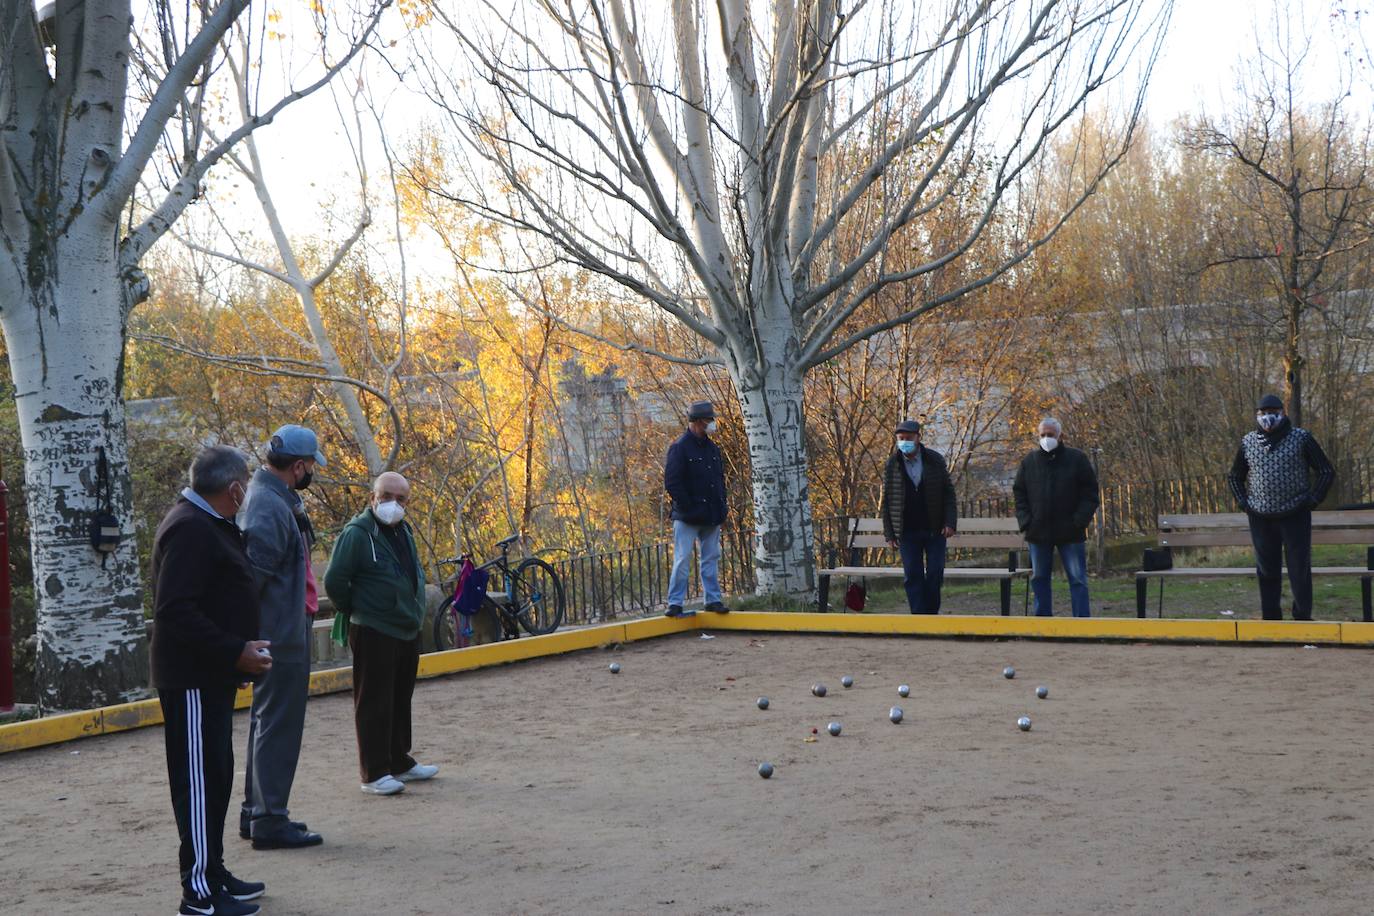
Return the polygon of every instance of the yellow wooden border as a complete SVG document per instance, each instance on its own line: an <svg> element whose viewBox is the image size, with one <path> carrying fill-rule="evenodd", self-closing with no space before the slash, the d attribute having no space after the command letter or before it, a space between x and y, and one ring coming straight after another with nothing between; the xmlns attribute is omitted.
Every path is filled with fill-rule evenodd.
<svg viewBox="0 0 1374 916"><path fill-rule="evenodd" d="M1362 622L1344 622L1340 624L1341 630L1341 644L1346 645L1374 645L1374 623Z"/></svg>
<svg viewBox="0 0 1374 916"><path fill-rule="evenodd" d="M1005 637L1171 641L1231 642L1236 641L1236 622L1226 620L1177 620L1169 619L975 616L945 615L734 612L726 615L712 614L702 615L702 627L707 629L950 637Z"/></svg>
<svg viewBox="0 0 1374 916"><path fill-rule="evenodd" d="M1342 640L1342 624L1338 622L1309 622L1287 621L1241 620L1235 622L1237 630L1237 640L1243 642L1268 642L1318 644L1340 644Z"/></svg>
<svg viewBox="0 0 1374 916"><path fill-rule="evenodd" d="M832 614L765 612L703 613L684 618L657 617L603 625L420 656L419 677L428 678L539 657L705 629L714 630L945 637L1057 638L1061 639L1328 644L1374 647L1374 623L1149 619L1121 618L1022 617L888 614ZM160 724L163 716L157 699L150 699L0 726L0 754L93 736ZM313 672L310 678L311 696L351 690L352 670L346 667ZM251 688L238 692L234 706L241 709L251 704Z"/></svg>

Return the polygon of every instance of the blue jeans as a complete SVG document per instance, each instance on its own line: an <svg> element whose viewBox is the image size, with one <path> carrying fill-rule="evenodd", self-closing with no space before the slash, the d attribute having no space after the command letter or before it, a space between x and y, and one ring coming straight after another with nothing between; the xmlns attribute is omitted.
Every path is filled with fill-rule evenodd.
<svg viewBox="0 0 1374 916"><path fill-rule="evenodd" d="M709 604L722 601L718 573L720 550L720 525L697 525L675 520L673 524L674 540L673 564L669 581L668 598L669 605L682 606L687 593L693 547L696 542L700 542L700 574L705 603Z"/></svg>
<svg viewBox="0 0 1374 916"><path fill-rule="evenodd" d="M941 591L946 557L947 539L936 533L912 531L903 531L899 538L900 551L905 575L903 583L906 591L910 612L914 614L939 614L941 600Z"/></svg>
<svg viewBox="0 0 1374 916"><path fill-rule="evenodd" d="M1086 568L1086 542L1078 542L1057 545L1058 552L1068 580L1073 617L1090 617L1090 612ZM1052 616L1052 600L1051 575L1056 544L1029 543L1032 568L1031 585L1034 598L1036 616Z"/></svg>

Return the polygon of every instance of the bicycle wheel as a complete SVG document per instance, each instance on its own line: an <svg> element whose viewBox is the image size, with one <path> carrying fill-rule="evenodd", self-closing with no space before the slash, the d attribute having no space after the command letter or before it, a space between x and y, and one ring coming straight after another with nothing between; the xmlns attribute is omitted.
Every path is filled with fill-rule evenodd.
<svg viewBox="0 0 1374 916"><path fill-rule="evenodd" d="M554 632L564 620L565 598L562 584L555 570L546 562L541 559L531 557L524 559L511 574L511 602L514 607L516 617L522 627L532 635L542 635Z"/></svg>
<svg viewBox="0 0 1374 916"><path fill-rule="evenodd" d="M433 623L433 638L435 652L459 647L459 636L460 616L453 606L454 597L450 594L435 612Z"/></svg>

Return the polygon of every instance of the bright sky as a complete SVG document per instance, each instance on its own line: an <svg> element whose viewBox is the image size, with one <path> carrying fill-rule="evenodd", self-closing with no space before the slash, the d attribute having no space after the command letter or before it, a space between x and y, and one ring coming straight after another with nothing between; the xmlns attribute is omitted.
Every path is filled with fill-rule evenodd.
<svg viewBox="0 0 1374 916"><path fill-rule="evenodd" d="M1166 129L1176 117L1205 109L1218 113L1235 99L1236 69L1254 60L1262 47L1272 47L1274 3L1254 0L1177 0L1172 22L1153 76L1148 105L1149 118L1158 129ZM259 132L259 142L289 230L293 235L319 235L322 201L342 197L351 210L356 197L351 158L343 142L336 109L326 89L289 110L278 122ZM1330 97L1339 82L1338 66L1345 45L1353 43L1350 35L1333 26L1333 0L1291 0L1291 9L1306 20L1315 46L1304 69L1306 93L1315 100ZM388 73L379 73L375 84L380 94L392 94L392 144L398 151L405 145L405 135L427 117L422 105L404 90L395 88ZM1367 115L1374 68L1366 61L1354 87L1359 104L1351 109ZM375 179L383 178L384 164L375 149L369 164ZM426 251L421 245L411 271L425 275ZM335 237L347 234L346 216L334 230ZM385 244L385 235L378 235L374 242ZM386 229L374 221L374 233ZM394 26L385 37L397 37ZM1366 28L1365 45L1372 43Z"/></svg>

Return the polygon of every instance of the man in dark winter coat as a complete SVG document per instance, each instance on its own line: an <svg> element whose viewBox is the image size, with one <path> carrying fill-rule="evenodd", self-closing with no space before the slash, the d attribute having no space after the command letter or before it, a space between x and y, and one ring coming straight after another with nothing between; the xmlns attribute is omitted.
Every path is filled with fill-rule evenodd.
<svg viewBox="0 0 1374 916"><path fill-rule="evenodd" d="M899 549L905 574L904 584L911 613L939 614L947 541L957 528L957 508L954 491L943 456L920 443L921 424L912 420L904 420L896 426L896 445L885 466L880 514L889 547Z"/></svg>
<svg viewBox="0 0 1374 916"><path fill-rule="evenodd" d="M693 547L700 544L700 573L706 611L724 613L728 611L722 601L718 575L720 552L720 527L726 517L726 497L722 453L710 437L716 427L713 405L708 400L691 404L687 429L668 449L664 472L665 488L672 500L671 516L674 530L674 556L669 585L667 617L683 616Z"/></svg>
<svg viewBox="0 0 1374 916"><path fill-rule="evenodd" d="M1090 617L1086 564L1086 531L1100 503L1098 482L1090 461L1083 451L1063 445L1062 424L1055 418L1045 418L1038 426L1039 447L1022 460L1014 484L1014 496L1019 529L1028 541L1032 565L1031 583L1036 615L1052 616L1051 574L1054 554L1057 548L1069 584L1072 613L1075 617Z"/></svg>
<svg viewBox="0 0 1374 916"><path fill-rule="evenodd" d="M1311 433L1292 425L1278 396L1265 395L1257 405L1256 421L1259 428L1244 435L1228 475L1228 483L1242 510L1247 513L1255 553L1263 619L1281 620L1282 567L1285 554L1294 601L1292 616L1294 620L1312 620L1311 511L1324 500L1335 478L1334 468Z"/></svg>
<svg viewBox="0 0 1374 916"><path fill-rule="evenodd" d="M233 785L232 717L237 686L271 671L270 642L257 639L259 606L253 569L234 519L248 490L248 467L243 453L226 446L212 446L199 453L190 468L190 484L157 528L152 555L154 618L151 652L153 675L163 714L169 788L180 840L181 913L246 916L260 911L252 901L266 892L264 884L236 879L223 864L223 829Z"/></svg>

